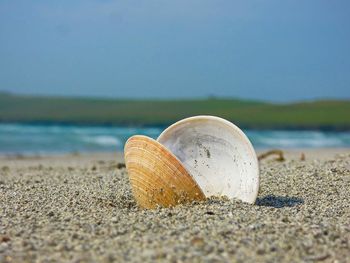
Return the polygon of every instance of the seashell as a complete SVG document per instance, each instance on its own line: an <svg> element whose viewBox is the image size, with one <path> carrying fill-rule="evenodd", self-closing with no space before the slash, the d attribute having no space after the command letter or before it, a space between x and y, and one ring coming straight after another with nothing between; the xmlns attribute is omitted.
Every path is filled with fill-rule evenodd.
<svg viewBox="0 0 350 263"><path fill-rule="evenodd" d="M169 207L196 200L204 200L205 196L195 181L178 159L171 152L158 142L146 136L135 135L129 138L125 145L125 160L134 197L139 205L144 208L152 209L158 206Z"/></svg>
<svg viewBox="0 0 350 263"><path fill-rule="evenodd" d="M191 175L204 193L206 197L215 196L226 196L230 198L236 198L249 203L254 203L257 197L259 185L259 169L257 156L251 143L244 133L236 126L230 122L221 118L212 116L197 116L184 119L172 125L162 132L157 140L176 156Z"/></svg>
<svg viewBox="0 0 350 263"><path fill-rule="evenodd" d="M236 126L230 122L221 118L212 116L197 116L181 120L172 125L162 132L157 141L145 136L136 135L128 139L124 149L126 166L132 187L133 194L138 204L144 208L154 208L158 206L168 207L196 200L199 201L211 196L226 196L230 198L236 198L249 203L254 203L257 197L259 185L259 169L257 156L251 143L244 133Z"/></svg>

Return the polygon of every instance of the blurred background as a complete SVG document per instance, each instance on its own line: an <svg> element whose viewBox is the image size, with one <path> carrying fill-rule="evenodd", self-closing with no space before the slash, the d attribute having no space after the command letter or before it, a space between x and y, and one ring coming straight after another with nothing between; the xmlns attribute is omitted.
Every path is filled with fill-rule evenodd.
<svg viewBox="0 0 350 263"><path fill-rule="evenodd" d="M96 151L121 151L126 139L133 134L144 134L156 138L166 126L182 118L202 114L216 115L228 119L244 129L256 148L350 147L350 1L299 1L256 0L248 1L205 0L167 1L153 0L129 1L100 0L54 1L21 1L0 0L0 154L39 154Z"/></svg>

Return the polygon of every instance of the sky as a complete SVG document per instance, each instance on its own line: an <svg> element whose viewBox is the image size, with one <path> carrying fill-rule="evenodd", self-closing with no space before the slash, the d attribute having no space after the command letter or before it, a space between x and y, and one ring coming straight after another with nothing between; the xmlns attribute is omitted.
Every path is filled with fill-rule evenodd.
<svg viewBox="0 0 350 263"><path fill-rule="evenodd" d="M0 0L0 90L16 93L75 96L91 96L121 98L201 98L210 96L239 98L281 102L320 99L350 99L350 1L300 0L149 0L85 0L37 1Z"/></svg>

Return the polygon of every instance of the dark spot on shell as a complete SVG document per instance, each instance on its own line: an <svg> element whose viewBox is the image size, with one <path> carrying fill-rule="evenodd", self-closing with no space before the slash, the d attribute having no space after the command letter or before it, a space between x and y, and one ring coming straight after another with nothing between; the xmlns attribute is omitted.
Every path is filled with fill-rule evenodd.
<svg viewBox="0 0 350 263"><path fill-rule="evenodd" d="M208 158L212 157L211 156L210 152L206 147L205 149L207 157Z"/></svg>

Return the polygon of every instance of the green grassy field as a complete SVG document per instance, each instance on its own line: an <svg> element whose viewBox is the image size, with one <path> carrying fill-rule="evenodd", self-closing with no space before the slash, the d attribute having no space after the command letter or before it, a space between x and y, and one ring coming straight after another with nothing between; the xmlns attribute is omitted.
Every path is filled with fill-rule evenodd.
<svg viewBox="0 0 350 263"><path fill-rule="evenodd" d="M274 104L255 101L228 99L178 100L124 100L77 98L28 96L0 93L0 122L7 122L54 123L108 125L135 125L139 126L162 125L167 125L185 117L204 114L220 116L229 120L245 128L267 129L271 128L278 129L305 129L350 130L350 101L321 101L284 104Z"/></svg>

